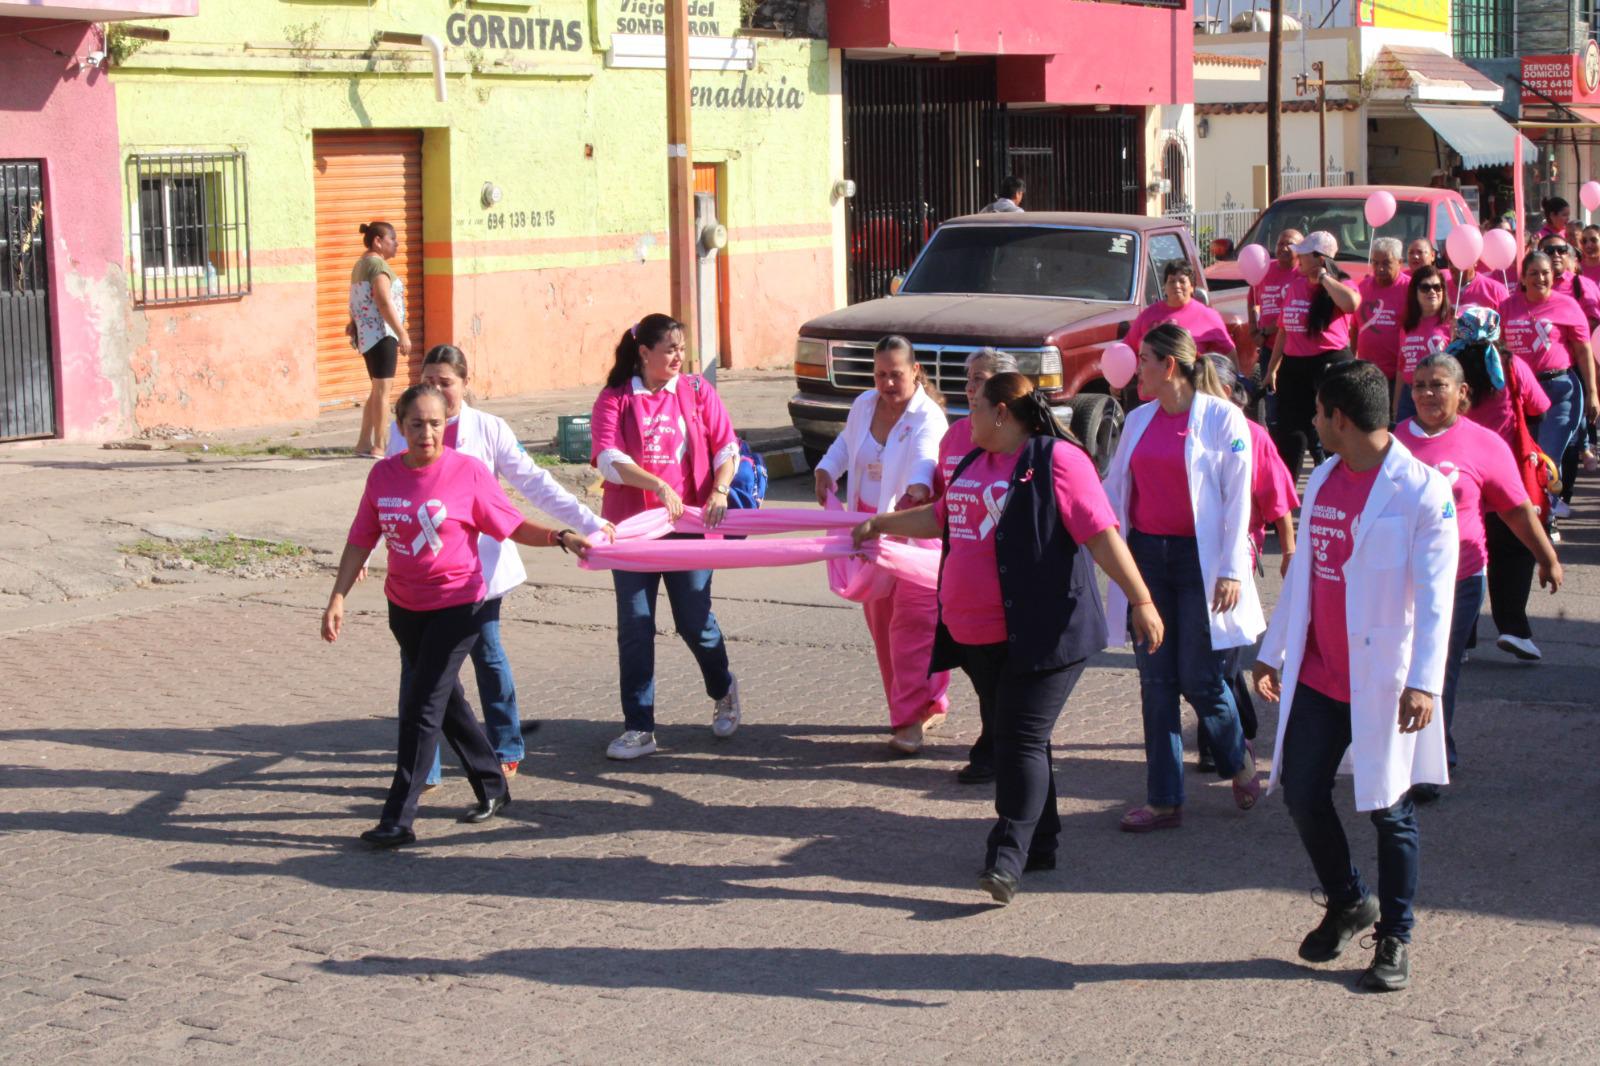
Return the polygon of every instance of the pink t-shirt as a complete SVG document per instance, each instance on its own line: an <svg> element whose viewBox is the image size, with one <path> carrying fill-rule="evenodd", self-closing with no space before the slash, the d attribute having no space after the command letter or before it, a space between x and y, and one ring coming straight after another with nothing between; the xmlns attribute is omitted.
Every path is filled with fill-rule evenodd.
<svg viewBox="0 0 1600 1066"><path fill-rule="evenodd" d="M1580 267L1580 275L1600 285L1600 263L1595 263L1584 261Z"/></svg>
<svg viewBox="0 0 1600 1066"><path fill-rule="evenodd" d="M1017 464L1017 454L984 453L975 459L937 502L935 511L948 528L950 549L944 564L940 594L941 616L952 638L961 644L980 645L1004 642L1008 637L994 538ZM1059 441L1053 449L1051 465L1055 500L1062 521L1070 536L1081 545L1117 523L1092 461L1081 448ZM1021 480L1031 477L1031 470L1017 475Z"/></svg>
<svg viewBox="0 0 1600 1066"><path fill-rule="evenodd" d="M1294 266L1284 267L1274 259L1260 285L1251 287L1250 298L1259 308L1257 319L1258 327L1265 331L1275 329L1280 316L1283 289L1296 273Z"/></svg>
<svg viewBox="0 0 1600 1066"><path fill-rule="evenodd" d="M1349 638L1346 614L1344 569L1353 552L1356 526L1382 464L1364 472L1352 472L1342 461L1333 468L1313 501L1308 521L1311 552L1311 623L1307 636L1299 680L1336 701L1347 702L1351 699Z"/></svg>
<svg viewBox="0 0 1600 1066"><path fill-rule="evenodd" d="M1507 288L1502 282L1480 271L1474 274L1472 281L1463 286L1456 296L1455 305L1458 310L1470 306L1478 306L1487 307L1498 311L1509 295Z"/></svg>
<svg viewBox="0 0 1600 1066"><path fill-rule="evenodd" d="M1445 351L1454 336L1451 322L1441 320L1438 316L1430 316L1422 319L1415 330L1402 331L1399 372L1402 380L1409 385L1413 381L1416 368L1420 361L1429 355Z"/></svg>
<svg viewBox="0 0 1600 1066"><path fill-rule="evenodd" d="M1252 456L1252 504L1250 522L1251 538L1255 556L1264 551L1266 528L1301 505L1293 478L1290 474L1266 428L1254 420L1247 420L1251 436Z"/></svg>
<svg viewBox="0 0 1600 1066"><path fill-rule="evenodd" d="M663 388L654 393L640 392L633 396L642 430L642 446L640 455L633 457L644 470L660 478L682 497L686 483L685 459L688 445L688 427L675 391ZM680 379L678 387L688 387L687 382Z"/></svg>
<svg viewBox="0 0 1600 1066"><path fill-rule="evenodd" d="M1553 281L1553 291L1569 296L1579 304L1592 328L1594 323L1600 320L1600 287L1588 279L1579 275L1565 274Z"/></svg>
<svg viewBox="0 0 1600 1066"><path fill-rule="evenodd" d="M1466 412L1468 418L1494 432L1514 448L1518 445L1514 432L1514 422L1510 388L1494 391ZM1505 373L1514 375L1521 396L1525 418L1537 417L1545 413L1551 406L1550 400L1525 362L1521 359L1502 353L1502 365Z"/></svg>
<svg viewBox="0 0 1600 1066"><path fill-rule="evenodd" d="M1314 283L1297 271L1285 287L1281 312L1281 324L1285 333L1284 354L1288 357L1304 357L1315 356L1325 352L1349 348L1352 315L1335 308L1328 326L1321 334L1307 335L1312 299L1320 283Z"/></svg>
<svg viewBox="0 0 1600 1066"><path fill-rule="evenodd" d="M939 445L938 460L934 476L933 495L938 496L943 494L956 467L975 446L972 441L970 416L951 423Z"/></svg>
<svg viewBox="0 0 1600 1066"><path fill-rule="evenodd" d="M369 552L381 537L387 542L389 564L384 593L396 606L415 611L428 611L480 601L486 592L477 548L480 533L503 541L525 521L484 463L447 447L436 461L417 470L406 466L403 453L374 464L347 540Z"/></svg>
<svg viewBox="0 0 1600 1066"><path fill-rule="evenodd" d="M1196 536L1185 453L1191 411L1171 414L1158 408L1131 455L1130 468L1132 486L1129 517L1131 528L1147 534L1192 537Z"/></svg>
<svg viewBox="0 0 1600 1066"><path fill-rule="evenodd" d="M1569 345L1589 341L1590 333L1585 313L1571 297L1555 293L1536 304L1530 304L1524 294L1518 292L1510 295L1501 310L1502 336L1509 351L1527 362L1536 375L1571 368L1572 360Z"/></svg>
<svg viewBox="0 0 1600 1066"><path fill-rule="evenodd" d="M1405 446L1415 457L1438 470L1451 485L1457 512L1460 546L1457 581L1482 573L1486 566L1486 536L1483 516L1487 512L1504 512L1530 500L1510 447L1497 434L1467 419L1459 419L1449 428L1434 436L1427 436L1415 421L1408 419L1396 430Z"/></svg>
<svg viewBox="0 0 1600 1066"><path fill-rule="evenodd" d="M1393 378L1397 370L1401 325L1405 312L1410 275L1402 270L1393 283L1387 286L1378 286L1374 274L1362 279L1357 287L1362 300L1357 313L1360 323L1357 345L1357 356L1378 366L1388 378Z"/></svg>
<svg viewBox="0 0 1600 1066"><path fill-rule="evenodd" d="M1235 351L1235 345L1220 314L1198 300L1192 299L1181 308L1174 309L1164 300L1146 307L1138 316L1126 336L1125 343L1137 353L1143 338L1152 328L1164 321L1171 321L1187 330L1192 335L1199 352L1228 354Z"/></svg>

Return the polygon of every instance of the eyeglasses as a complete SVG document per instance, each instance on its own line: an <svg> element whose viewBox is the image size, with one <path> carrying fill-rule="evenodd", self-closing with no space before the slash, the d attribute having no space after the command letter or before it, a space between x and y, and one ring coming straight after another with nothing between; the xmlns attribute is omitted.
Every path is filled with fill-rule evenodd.
<svg viewBox="0 0 1600 1066"><path fill-rule="evenodd" d="M1561 244L1554 244L1546 246L1543 250L1548 254L1567 255L1571 253L1572 249L1569 245Z"/></svg>
<svg viewBox="0 0 1600 1066"><path fill-rule="evenodd" d="M1425 283L1418 286L1418 292L1424 292L1443 293L1445 289L1444 285L1440 283Z"/></svg>

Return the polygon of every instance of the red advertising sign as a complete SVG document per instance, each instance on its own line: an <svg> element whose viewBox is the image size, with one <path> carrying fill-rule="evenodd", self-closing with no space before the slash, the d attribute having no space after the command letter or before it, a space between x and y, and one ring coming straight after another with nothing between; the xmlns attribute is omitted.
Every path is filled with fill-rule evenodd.
<svg viewBox="0 0 1600 1066"><path fill-rule="evenodd" d="M1539 55L1523 56L1521 60L1522 103L1530 105L1544 104L1553 101L1559 103L1583 103L1600 100L1600 46L1591 38L1579 54Z"/></svg>

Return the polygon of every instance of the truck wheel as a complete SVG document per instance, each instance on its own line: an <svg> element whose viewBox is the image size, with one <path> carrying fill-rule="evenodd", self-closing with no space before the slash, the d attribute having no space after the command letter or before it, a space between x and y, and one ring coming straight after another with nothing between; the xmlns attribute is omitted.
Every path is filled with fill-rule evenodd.
<svg viewBox="0 0 1600 1066"><path fill-rule="evenodd" d="M1124 419L1123 407L1108 394L1083 394L1070 399L1072 431L1089 452L1095 463L1098 473L1104 478L1120 440Z"/></svg>

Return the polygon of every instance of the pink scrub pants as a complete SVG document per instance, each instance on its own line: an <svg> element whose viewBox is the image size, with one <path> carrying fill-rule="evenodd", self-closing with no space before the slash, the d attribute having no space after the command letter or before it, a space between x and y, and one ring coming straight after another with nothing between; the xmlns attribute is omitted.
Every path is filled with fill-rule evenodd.
<svg viewBox="0 0 1600 1066"><path fill-rule="evenodd" d="M886 699L890 710L890 726L895 729L921 722L947 711L948 671L929 675L928 670L933 650L937 615L937 593L904 580L895 580L892 592L863 604L866 621L873 639Z"/></svg>

